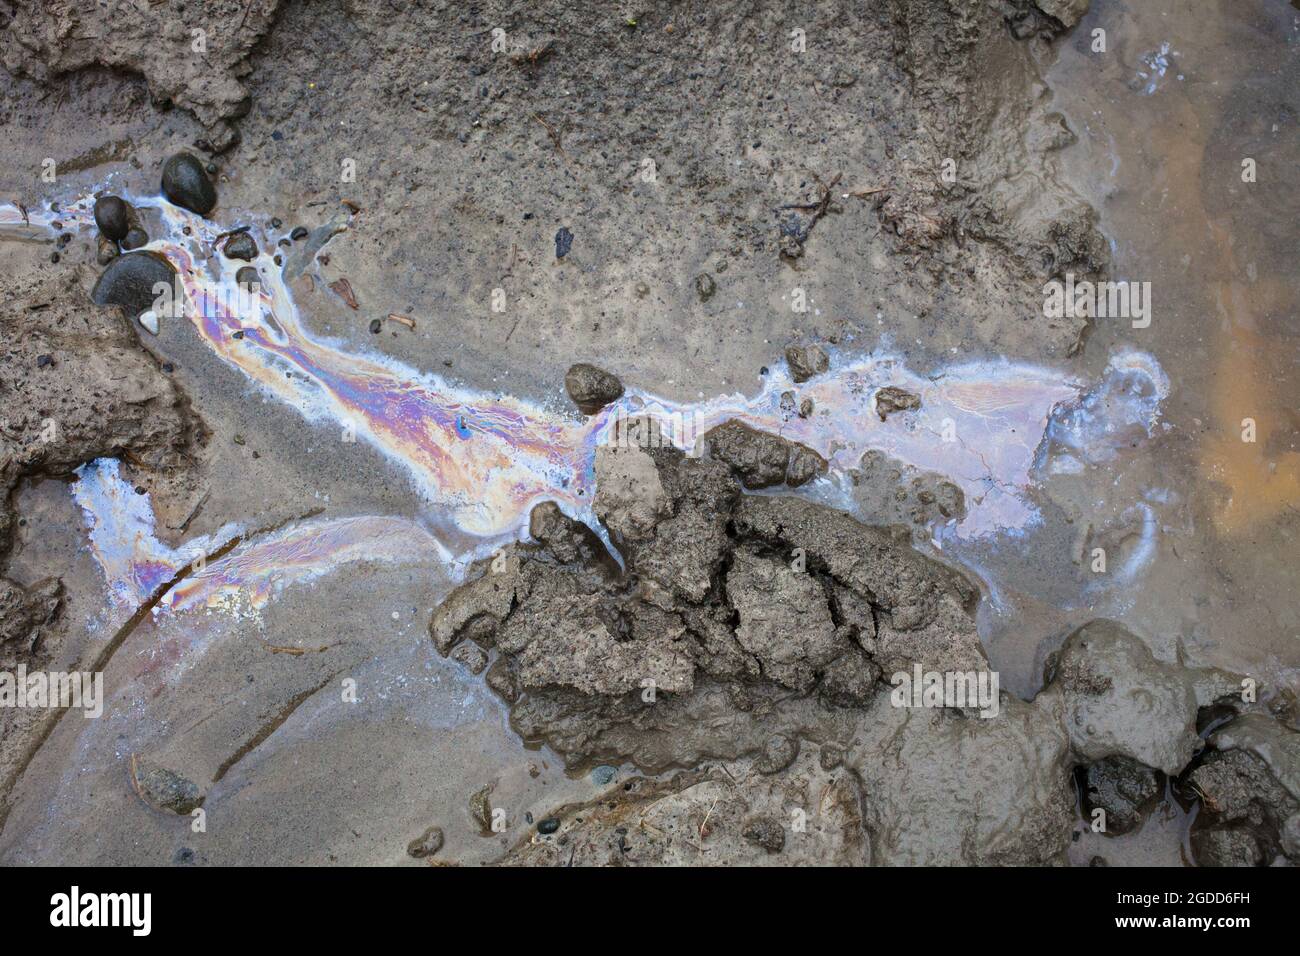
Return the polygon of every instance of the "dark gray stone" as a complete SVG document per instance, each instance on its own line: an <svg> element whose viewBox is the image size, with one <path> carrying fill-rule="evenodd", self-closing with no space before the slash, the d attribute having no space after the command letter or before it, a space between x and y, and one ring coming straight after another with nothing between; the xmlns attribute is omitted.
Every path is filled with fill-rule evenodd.
<svg viewBox="0 0 1300 956"><path fill-rule="evenodd" d="M117 196L109 195L97 198L94 208L94 217L101 234L112 241L120 241L125 238L131 223L130 209L127 203Z"/></svg>
<svg viewBox="0 0 1300 956"><path fill-rule="evenodd" d="M216 191L201 162L189 153L178 153L169 158L164 166L162 176L162 192L173 203L205 217L217 205Z"/></svg>
<svg viewBox="0 0 1300 956"><path fill-rule="evenodd" d="M120 305L131 319L152 308L157 296L153 286L158 283L173 284L175 274L173 267L161 256L151 252L132 252L117 257L110 262L92 290L92 301L98 305Z"/></svg>
<svg viewBox="0 0 1300 956"><path fill-rule="evenodd" d="M250 261L258 255L258 247L253 237L246 233L238 233L228 238L223 247L223 253L227 258L246 261Z"/></svg>

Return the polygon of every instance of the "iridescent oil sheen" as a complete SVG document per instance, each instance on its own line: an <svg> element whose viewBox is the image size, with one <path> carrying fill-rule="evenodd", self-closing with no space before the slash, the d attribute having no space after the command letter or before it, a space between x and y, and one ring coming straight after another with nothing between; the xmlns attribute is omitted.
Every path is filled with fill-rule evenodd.
<svg viewBox="0 0 1300 956"><path fill-rule="evenodd" d="M833 355L832 370L796 386L783 367L773 368L755 395L728 394L696 403L677 402L633 389L593 418L550 409L509 396L473 392L374 352L352 348L309 331L271 253L278 237L260 224L251 228L261 251L253 262L261 281L250 297L234 280L243 265L212 253L223 227L155 197L128 197L135 205L156 209L164 229L146 248L163 256L176 267L185 320L215 355L313 423L354 434L408 472L433 517L478 540L498 540L521 532L531 508L541 500L556 500L568 513L592 523L597 447L615 441L628 417L650 416L687 453L699 453L701 435L731 418L809 446L830 462L832 482L873 449L922 471L941 473L964 491L969 509L946 533L971 538L1021 530L1037 513L1025 493L1040 475L1107 458L1120 437L1152 431L1169 385L1154 358L1132 351L1115 357L1102 380L1090 387L1057 370L1004 360L964 362L919 375L894 354ZM246 544L181 582L166 595L162 607L216 606L227 589L241 587L261 603L277 588L358 558L399 560L420 536L427 552L429 533L411 522L379 517L356 517L301 524ZM175 574L181 556L159 544L140 502L125 502L112 463L100 462L84 471L76 493L89 521L95 552L116 596L139 601ZM93 228L93 198L85 197L55 213L0 206L0 235L39 238L55 219L66 229ZM882 418L875 409L876 392L889 385L919 396L920 408ZM800 417L783 393L814 401L812 415Z"/></svg>

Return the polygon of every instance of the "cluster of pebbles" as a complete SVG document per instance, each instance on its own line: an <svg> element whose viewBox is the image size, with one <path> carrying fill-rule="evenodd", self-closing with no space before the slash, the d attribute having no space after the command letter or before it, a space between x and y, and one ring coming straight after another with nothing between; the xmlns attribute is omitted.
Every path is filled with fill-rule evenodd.
<svg viewBox="0 0 1300 956"><path fill-rule="evenodd" d="M158 334L158 320L151 307L156 298L154 290L156 282L171 284L176 272L164 256L142 248L151 240L138 212L130 203L117 195L105 194L96 198L93 215L99 232L98 260L105 268L91 293L95 304L120 306L132 318L153 334ZM210 176L216 167L210 164L206 166L192 154L181 152L170 157L164 165L161 182L162 194L173 204L206 218L217 207L218 197ZM257 242L246 225L218 235L217 240L222 255L231 260L252 263L260 253ZM260 283L259 272L253 265L245 265L236 272L236 281L250 287ZM298 226L278 242L286 248L310 235L306 227ZM277 230L282 224L279 219L271 219L270 226ZM278 266L283 261L278 253L274 258Z"/></svg>
<svg viewBox="0 0 1300 956"><path fill-rule="evenodd" d="M158 331L158 318L150 309L156 297L154 289L156 283L170 284L174 280L175 270L164 257L142 249L150 240L135 208L121 197L109 194L97 197L94 208L94 218L99 231L98 261L106 267L92 291L92 300L99 305L117 305L155 335ZM162 192L171 203L206 217L217 205L216 191L203 164L190 153L179 153L166 160L162 176Z"/></svg>

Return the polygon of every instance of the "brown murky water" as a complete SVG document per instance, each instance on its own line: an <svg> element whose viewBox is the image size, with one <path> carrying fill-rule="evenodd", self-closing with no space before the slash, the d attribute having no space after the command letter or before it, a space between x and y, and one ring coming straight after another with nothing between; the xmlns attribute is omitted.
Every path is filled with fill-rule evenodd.
<svg viewBox="0 0 1300 956"><path fill-rule="evenodd" d="M1104 615L1123 620L1161 655L1244 673L1293 696L1300 681L1300 617L1295 595L1300 582L1300 383L1296 382L1300 356L1300 226L1300 11L1284 2L1119 2L1101 0L1063 46L1048 76L1055 101L1080 141L1062 156L1069 177L1098 211L1113 254L1111 278L1151 283L1153 311L1150 327L1138 330L1123 320L1099 320L1091 331L1084 356L1092 367L1128 344L1155 354L1171 380L1163 435L1135 459L1121 460L1085 482L1056 478L1048 490L1074 518L1112 524L1110 541L1127 550L1141 538L1141 528L1122 519L1128 505L1146 499L1158 522L1150 562L1129 587L1095 591L1091 600L1063 612L1056 579L1078 580L1080 556L1106 537L1075 529L1074 568L1048 555L1048 574L1022 563L1011 575L1019 587L1007 613L986 615L991 656L1016 676L1019 691L1030 691L1038 671L1021 671L1031 658L1039 666L1052 640L1034 650L1028 642L1053 628L1062 635L1089 616ZM1100 838L1082 826L1070 857L1078 865L1100 852L1113 864L1167 865L1190 860L1185 841L1190 818L1172 801L1156 812L1141 831L1121 838ZM1105 30L1105 52L1094 50L1097 29ZM1063 544L1074 526L1056 524Z"/></svg>
<svg viewBox="0 0 1300 956"><path fill-rule="evenodd" d="M1047 493L1062 509L1043 531L1071 551L1068 560L1044 547L1031 555L999 558L1014 584L1009 611L986 616L991 653L1021 693L1032 692L1045 647L1027 646L1047 631L1064 634L1090 616L1115 616L1146 637L1157 654L1225 667L1294 690L1300 669L1300 626L1296 602L1300 485L1298 356L1300 165L1300 12L1284 2L1099 2L1066 41L1048 75L1055 102L1080 140L1062 155L1070 179L1097 209L1113 255L1111 278L1151 283L1152 321L1146 329L1117 318L1095 321L1084 356L1094 370L1119 348L1131 346L1155 354L1171 380L1162 435L1135 455L1121 458L1083 479L1061 475L1048 482ZM1118 587L1086 579L1092 570L1080 556L1106 546L1112 572L1120 554L1148 546L1154 551L1142 574ZM1132 505L1149 506L1157 524L1147 537ZM1243 182L1243 161L1254 160L1256 181ZM1065 582L1082 585L1083 602L1066 594ZM1093 51L1097 29L1105 31L1105 52ZM1242 439L1253 420L1253 441Z"/></svg>

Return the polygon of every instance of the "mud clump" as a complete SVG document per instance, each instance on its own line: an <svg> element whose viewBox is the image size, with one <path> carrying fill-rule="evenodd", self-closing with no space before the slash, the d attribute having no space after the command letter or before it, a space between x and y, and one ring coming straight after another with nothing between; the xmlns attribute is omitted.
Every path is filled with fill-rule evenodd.
<svg viewBox="0 0 1300 956"><path fill-rule="evenodd" d="M1300 787L1300 735L1271 717L1256 713L1240 716L1210 736L1209 749L1200 763L1185 777L1190 793L1199 798L1203 809L1192 830L1192 846L1200 866L1250 866L1273 862L1283 855L1293 863L1300 862Z"/></svg>
<svg viewBox="0 0 1300 956"><path fill-rule="evenodd" d="M417 859L423 859L434 855L444 846L444 832L439 826L431 826L422 834L408 844L407 855Z"/></svg>
<svg viewBox="0 0 1300 956"><path fill-rule="evenodd" d="M726 587L738 621L734 635L741 648L762 663L765 675L775 682L795 690L806 691L814 685L818 675L844 650L838 644L829 603L820 583L804 572L792 569L784 563L743 547L733 553L731 566L726 575Z"/></svg>
<svg viewBox="0 0 1300 956"><path fill-rule="evenodd" d="M717 286L713 276L706 272L696 276L694 282L695 288L700 302L707 302L713 298L717 290Z"/></svg>
<svg viewBox="0 0 1300 956"><path fill-rule="evenodd" d="M1076 25L1088 11L1090 4L1090 0L1035 0L1038 7L1045 13L1059 21L1067 29Z"/></svg>
<svg viewBox="0 0 1300 956"><path fill-rule="evenodd" d="M1233 828L1212 828L1193 833L1191 840L1193 851L1199 865L1214 867L1253 867L1263 865L1264 854L1256 838L1247 829Z"/></svg>
<svg viewBox="0 0 1300 956"><path fill-rule="evenodd" d="M1064 863L1075 812L1069 777L1069 740L1056 714L1004 696L998 717L984 720L950 708L911 710L894 706L879 695L859 725L862 738L846 755L846 762L858 774L865 794L865 824L872 837L873 865L1042 865Z"/></svg>
<svg viewBox="0 0 1300 956"><path fill-rule="evenodd" d="M923 527L948 519L963 519L967 513L965 497L961 489L941 474L923 471L890 457L880 450L870 449L862 456L856 468L846 471L851 483L853 497L864 515L870 515L872 523L887 525L912 525Z"/></svg>
<svg viewBox="0 0 1300 956"><path fill-rule="evenodd" d="M672 448L600 450L595 510L626 562L624 571L574 559L573 541L592 533L548 504L532 525L543 532L537 544L514 546L456 591L433 615L431 634L440 652L447 653L467 638L498 653L485 679L509 703L512 727L526 740L549 744L572 766L628 760L653 773L709 760L747 760L758 778L789 781L790 774L815 765L819 774L843 768L870 782L874 803L867 808L872 842L888 863L956 859L1042 862L1067 846L1071 806L1068 784L1069 741L1056 713L1020 704L1015 720L988 721L944 712L915 715L892 704L884 673L918 664L927 669L987 671L971 611L976 591L962 576L912 550L907 535L865 526L838 512L795 498L743 496L728 466L714 459L693 459ZM1006 789L1015 822L1027 835L998 850L1006 818L980 811L972 791L952 780L951 759L977 766L984 786ZM931 817L914 813L915 791L895 783L890 740L914 739L917 764L911 782L943 788ZM755 848L742 834L753 807L725 813L709 825L730 828L737 845ZM820 768L820 751L801 747L802 740L838 745L841 758L829 771ZM592 831L597 823L584 815L583 831ZM982 819L968 840L959 833ZM923 834L943 831L950 843Z"/></svg>
<svg viewBox="0 0 1300 956"><path fill-rule="evenodd" d="M154 286L159 283L171 286L175 278L175 270L165 258L152 252L132 252L113 258L96 283L91 293L91 299L98 306L120 306L129 318L134 318L151 309L158 296Z"/></svg>
<svg viewBox="0 0 1300 956"><path fill-rule="evenodd" d="M875 397L876 410L881 421L885 421L888 415L901 411L914 410L921 407L921 397L896 386L887 386L878 390Z"/></svg>
<svg viewBox="0 0 1300 956"><path fill-rule="evenodd" d="M1160 782L1155 771L1127 758L1115 757L1087 766L1084 776L1085 810L1090 814L1094 808L1105 811L1105 832L1115 835L1126 833L1136 828L1143 820L1142 812L1156 797L1160 790Z"/></svg>
<svg viewBox="0 0 1300 956"><path fill-rule="evenodd" d="M62 583L57 579L47 579L25 587L4 577L0 577L0 669L12 672L19 662L31 660L37 656L42 629L53 621L60 609L62 596Z"/></svg>
<svg viewBox="0 0 1300 956"><path fill-rule="evenodd" d="M593 415L622 396L624 391L621 381L611 373L587 363L575 363L565 375L566 392L584 415Z"/></svg>
<svg viewBox="0 0 1300 956"><path fill-rule="evenodd" d="M449 656L453 660L465 667L472 673L479 674L487 667L488 657L485 651L472 641L464 641L456 646Z"/></svg>
<svg viewBox="0 0 1300 956"><path fill-rule="evenodd" d="M0 402L6 413L0 434L0 555L7 554L12 543L12 495L23 479L71 476L76 468L96 458L129 454L143 466L166 470L186 466L186 454L200 431L184 398L148 354L139 348L137 337L120 314L85 307L81 286L70 276L12 290L12 295L0 309L0 322L5 344L0 350ZM54 615L60 592L56 581L21 588L6 583L0 610L5 658L15 655L19 647L30 653L38 643L37 633ZM122 258L150 257L145 253Z"/></svg>
<svg viewBox="0 0 1300 956"><path fill-rule="evenodd" d="M803 445L769 433L759 431L739 421L731 420L709 431L702 437L710 454L728 465L747 489L760 489L783 484L797 488L827 471L828 463L818 453Z"/></svg>
<svg viewBox="0 0 1300 956"><path fill-rule="evenodd" d="M530 514L529 534L561 562L591 564L604 562L606 568L612 571L615 565L599 538L585 525L571 521L555 502L543 502L535 507Z"/></svg>
<svg viewBox="0 0 1300 956"><path fill-rule="evenodd" d="M777 818L770 816L753 817L745 823L742 834L747 841L763 849L770 854L779 853L785 846L785 835L783 826Z"/></svg>
<svg viewBox="0 0 1300 956"><path fill-rule="evenodd" d="M87 4L73 0L41 0L15 6L4 31L0 33L0 64L12 74L47 82L65 74L95 66L141 73L156 104L163 107L175 104L191 111L207 131L207 145L219 152L238 142L233 122L249 112L250 96L239 80L247 74L247 56L271 27L281 0L208 0L201 4ZM200 54L192 47L201 36L204 47Z"/></svg>
<svg viewBox="0 0 1300 956"><path fill-rule="evenodd" d="M792 377L795 382L802 383L829 370L829 357L820 346L811 346L788 346L785 350L785 357Z"/></svg>
<svg viewBox="0 0 1300 956"><path fill-rule="evenodd" d="M744 494L730 466L717 458L691 458L674 448L600 448L593 509L623 563L601 558L601 538L551 503L537 506L529 526L535 543L515 545L477 569L435 612L430 632L439 653L453 654L468 641L495 654L484 680L508 703L511 725L525 741L552 746L572 768L628 761L650 774L687 766L702 769L664 784L631 778L622 791L587 806L554 810L558 829L511 849L502 862L650 863L680 858L735 860L774 856L779 831L759 818L786 819L746 793L750 787L781 789L818 774L825 788L848 787L853 834L844 834L845 856L881 864L1039 865L1065 862L1077 810L1071 779L1077 767L1088 782L1086 806L1105 806L1111 833L1139 826L1158 796L1159 772L1179 775L1198 751L1197 711L1229 698L1239 685L1231 674L1181 668L1155 660L1140 640L1109 621L1092 622L1073 635L1049 662L1046 688L1030 703L999 693L973 622L978 589L961 574L917 552L902 529L870 527L820 504L797 498ZM898 693L900 682L924 671L960 675L966 687L988 684L989 694L919 705ZM1274 795L1277 811L1261 817L1276 836L1256 838L1264 848L1280 842L1293 812ZM714 760L728 767L726 782L704 769ZM779 855L798 854L803 841L786 840ZM654 830L635 825L654 806ZM1279 753L1258 734L1248 746Z"/></svg>
<svg viewBox="0 0 1300 956"><path fill-rule="evenodd" d="M1124 757L1174 776L1186 766L1201 746L1196 723L1198 709L1237 692L1241 686L1232 676L1215 671L1186 669L1156 661L1146 647L1116 623L1098 620L1080 628L1048 663L1048 678L1053 684L1037 701L1061 705L1074 751L1083 762L1093 762L1112 757Z"/></svg>
<svg viewBox="0 0 1300 956"><path fill-rule="evenodd" d="M799 740L782 734L775 734L766 741L755 763L755 769L764 774L775 774L790 767L798 757L800 750Z"/></svg>
<svg viewBox="0 0 1300 956"><path fill-rule="evenodd" d="M179 153L170 157L163 167L161 187L164 194L172 203L203 216L211 212L217 202L216 192L201 162L190 153Z"/></svg>
<svg viewBox="0 0 1300 956"><path fill-rule="evenodd" d="M430 623L435 646L444 654L467 638L499 652L487 680L515 705L511 715L523 737L545 739L572 760L629 758L648 768L694 764L704 757L758 753L779 733L795 742L803 721L839 723L837 702L862 702L873 693L884 662L909 666L924 656L929 666L980 664L983 658L968 606L974 591L958 575L912 551L906 541L835 512L796 499L743 497L727 466L717 460L688 458L678 450L600 449L597 460L598 490L593 505L627 564L626 573L579 557L598 545L591 531L546 504L532 522L539 544L512 548L481 576L453 592ZM711 727L702 714L740 712L732 728ZM699 720L690 734L678 735L677 724Z"/></svg>

